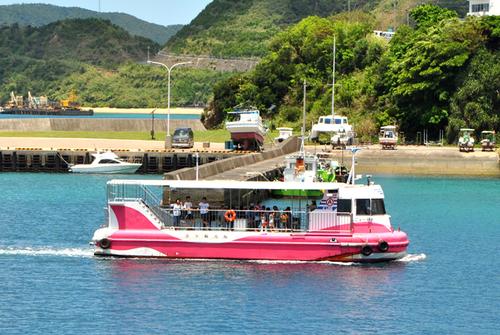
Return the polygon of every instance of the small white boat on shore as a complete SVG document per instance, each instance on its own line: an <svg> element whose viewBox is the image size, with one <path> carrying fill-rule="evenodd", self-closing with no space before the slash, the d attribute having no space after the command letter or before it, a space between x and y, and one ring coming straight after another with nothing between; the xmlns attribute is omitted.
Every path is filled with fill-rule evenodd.
<svg viewBox="0 0 500 335"><path fill-rule="evenodd" d="M107 151L102 153L98 152L91 155L94 157L93 161L89 164L78 164L69 166L69 170L74 173L107 173L111 174L124 173L134 173L141 167L142 163L132 163L121 160L116 154L111 151Z"/></svg>

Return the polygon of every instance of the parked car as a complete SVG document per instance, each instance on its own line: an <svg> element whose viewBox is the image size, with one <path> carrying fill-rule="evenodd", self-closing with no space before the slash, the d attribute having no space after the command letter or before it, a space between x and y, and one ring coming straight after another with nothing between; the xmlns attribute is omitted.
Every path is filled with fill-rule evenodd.
<svg viewBox="0 0 500 335"><path fill-rule="evenodd" d="M172 142L172 147L183 148L192 148L194 145L194 136L193 132L191 128L176 128L176 129L173 135Z"/></svg>

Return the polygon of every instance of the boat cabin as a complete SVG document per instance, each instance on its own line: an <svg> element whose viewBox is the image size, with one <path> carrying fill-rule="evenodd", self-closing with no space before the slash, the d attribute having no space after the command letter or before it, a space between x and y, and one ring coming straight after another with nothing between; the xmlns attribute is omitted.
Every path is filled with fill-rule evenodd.
<svg viewBox="0 0 500 335"><path fill-rule="evenodd" d="M319 117L318 124L346 125L348 124L348 120L347 117L334 115L336 116L323 116Z"/></svg>
<svg viewBox="0 0 500 335"><path fill-rule="evenodd" d="M165 229L184 230L267 230L279 232L288 231L350 231L354 222L369 222L376 217L378 222L390 229L390 221L385 209L383 191L379 185L357 185L337 183L299 182L284 182L224 181L113 180L108 183L108 205L113 206L123 204L129 206L141 206L148 209L161 221L161 226Z"/></svg>
<svg viewBox="0 0 500 335"><path fill-rule="evenodd" d="M293 132L293 129L288 127L278 127L280 128L275 128L279 131L279 135L275 138L275 142L280 143L292 136Z"/></svg>

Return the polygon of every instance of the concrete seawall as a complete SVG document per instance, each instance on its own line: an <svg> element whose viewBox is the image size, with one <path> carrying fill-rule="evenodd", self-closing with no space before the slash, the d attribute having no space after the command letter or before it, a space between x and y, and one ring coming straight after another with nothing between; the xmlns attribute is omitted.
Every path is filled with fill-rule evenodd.
<svg viewBox="0 0 500 335"><path fill-rule="evenodd" d="M87 119L65 118L56 119L46 118L41 118L37 119L0 119L0 131L125 131L150 132L151 128L151 120L145 119ZM206 130L200 120L174 120L170 119L170 126L172 131L177 127L190 127L194 130ZM157 120L155 122L155 130L165 130L166 124L166 120Z"/></svg>
<svg viewBox="0 0 500 335"><path fill-rule="evenodd" d="M357 163L356 168L356 173L371 174L397 174L456 176L471 176L500 177L500 165L498 152L484 152L478 151L471 153L460 153L457 148L451 147L435 147L401 146L394 150L381 150L379 146L372 146L362 149L356 156ZM351 163L351 155L349 151L344 151L343 158L348 167ZM343 160L341 151L333 151L329 155L339 161Z"/></svg>

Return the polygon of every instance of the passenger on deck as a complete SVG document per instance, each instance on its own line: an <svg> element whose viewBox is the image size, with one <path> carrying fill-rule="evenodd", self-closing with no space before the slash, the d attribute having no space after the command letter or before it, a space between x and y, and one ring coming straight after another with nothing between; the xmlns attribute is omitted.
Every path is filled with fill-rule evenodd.
<svg viewBox="0 0 500 335"><path fill-rule="evenodd" d="M190 196L186 196L186 199L183 206L184 214L184 218L188 227L193 227L193 218L192 207L193 207Z"/></svg>
<svg viewBox="0 0 500 335"><path fill-rule="evenodd" d="M206 197L203 197L200 203L199 204L199 208L200 214L202 221L203 227L209 227L209 204L207 201Z"/></svg>
<svg viewBox="0 0 500 335"><path fill-rule="evenodd" d="M254 228L259 228L261 225L261 213L259 212L261 208L258 203L257 205L256 203L254 210Z"/></svg>
<svg viewBox="0 0 500 335"><path fill-rule="evenodd" d="M171 205L172 209L173 222L173 226L178 227L180 226L181 212L182 208L182 204L179 198L177 198L175 203Z"/></svg>
<svg viewBox="0 0 500 335"><path fill-rule="evenodd" d="M288 207L281 213L280 218L280 228L287 230L290 228L289 224L290 212L289 214L290 207Z"/></svg>
<svg viewBox="0 0 500 335"><path fill-rule="evenodd" d="M261 231L265 230L266 231L267 231L268 223L268 216L265 210L267 209L264 207L263 206L260 213Z"/></svg>

